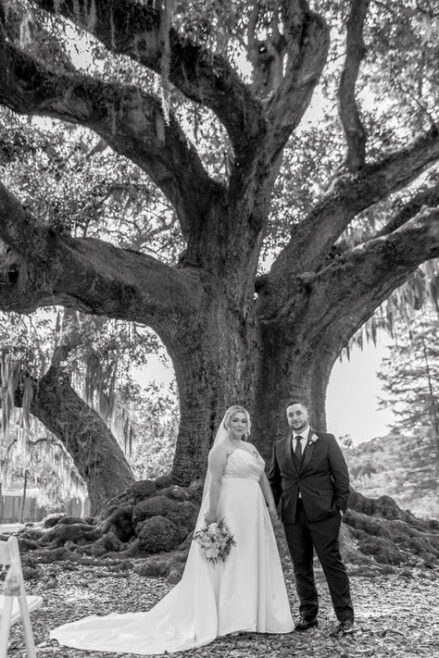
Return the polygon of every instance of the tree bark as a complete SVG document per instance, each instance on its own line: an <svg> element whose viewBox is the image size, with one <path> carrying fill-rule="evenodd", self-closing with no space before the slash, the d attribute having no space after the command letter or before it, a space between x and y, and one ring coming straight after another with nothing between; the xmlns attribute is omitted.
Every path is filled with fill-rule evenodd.
<svg viewBox="0 0 439 658"><path fill-rule="evenodd" d="M414 271L427 255L432 258L439 257L439 210L424 208L401 227L388 235L358 246L316 274L305 273L295 278L295 290L290 286L292 303L276 307L278 313L273 315L273 305L270 296L277 293L261 291L257 316L261 329L259 368L256 386L255 421L256 438L264 457L268 459L272 442L283 436L287 428L285 417L285 405L288 399L297 396L308 404L311 414L311 420L316 429L326 431L326 392L333 365L353 335L391 293L405 281L409 273ZM277 272L276 276L282 278L282 272Z"/></svg>
<svg viewBox="0 0 439 658"><path fill-rule="evenodd" d="M91 514L96 514L105 502L125 489L135 481L129 465L118 443L107 426L96 412L89 407L76 393L70 385L69 377L59 368L51 366L45 375L38 380L33 380L33 394L30 405L30 412L58 437L71 456L77 469L87 486L91 509ZM21 407L20 390L18 387L16 394L16 404Z"/></svg>
<svg viewBox="0 0 439 658"><path fill-rule="evenodd" d="M265 460L270 459L273 442L284 437L288 429L285 410L287 402L293 398L302 400L309 408L313 429L326 431L325 401L327 386L332 367L339 353L336 347L322 344L325 327L322 322L318 327L311 318L300 324L300 331L296 331L290 326L274 323L265 325L262 332L262 347L260 351L258 379L256 389L254 416L254 438ZM338 348L341 352L343 345Z"/></svg>
<svg viewBox="0 0 439 658"><path fill-rule="evenodd" d="M251 410L253 406L253 392L256 374L256 352L257 338L254 322L245 322L240 314L233 310L233 306L225 296L216 294L204 308L196 323L190 330L180 334L169 348L174 364L179 394L180 410L180 424L172 475L174 480L180 484L185 485L205 474L207 455L219 423L226 409L233 404L242 404Z"/></svg>
<svg viewBox="0 0 439 658"><path fill-rule="evenodd" d="M339 115L345 134L348 149L345 164L346 168L351 171L359 169L365 162L366 133L360 117L355 96L355 88L361 62L366 52L363 36L363 29L370 0L352 0L351 5L351 10L347 25L347 39L345 64L341 75L338 93Z"/></svg>

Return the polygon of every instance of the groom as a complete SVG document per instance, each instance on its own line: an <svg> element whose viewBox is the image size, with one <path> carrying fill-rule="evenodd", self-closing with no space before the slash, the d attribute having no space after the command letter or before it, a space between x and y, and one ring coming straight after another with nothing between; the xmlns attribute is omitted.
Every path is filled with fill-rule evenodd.
<svg viewBox="0 0 439 658"><path fill-rule="evenodd" d="M287 542L293 563L297 591L300 601L300 617L295 625L296 631L304 631L317 625L318 599L313 570L313 550L315 550L325 574L336 615L339 622L332 635L352 633L354 613L350 595L349 580L339 552L338 538L342 515L346 511L349 497L349 476L347 466L341 450L333 435L312 430L309 424L309 410L301 400L291 400L287 405L286 412L290 431L287 437L275 442L271 466L268 476L285 530Z"/></svg>

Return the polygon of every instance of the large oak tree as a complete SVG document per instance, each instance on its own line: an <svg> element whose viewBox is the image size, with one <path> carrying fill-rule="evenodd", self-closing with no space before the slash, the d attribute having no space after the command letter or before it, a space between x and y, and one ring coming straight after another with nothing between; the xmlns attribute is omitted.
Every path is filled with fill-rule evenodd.
<svg viewBox="0 0 439 658"><path fill-rule="evenodd" d="M298 393L310 402L315 425L325 428L325 393L333 364L348 341L384 300L424 262L439 255L439 189L434 177L427 178L439 160L439 137L434 115L437 79L434 11L414 2L397 9L392 3L359 0L343 3L318 1L311 8L306 0L278 0L232 3L226 8L215 2L188 2L172 11L170 2L118 0L24 0L15 11L10 0L0 0L0 103L18 114L56 118L94 131L107 145L143 170L171 203L178 218L186 250L174 264L91 237L78 238L58 230L30 212L11 191L0 185L0 237L9 249L1 265L0 309L28 313L47 305L63 305L83 312L143 323L159 334L174 363L180 402L180 424L172 478L184 485L203 472L215 428L228 405L241 401L252 411L254 439L265 456L284 429L284 403ZM316 148L317 138L305 140L295 138L320 80L327 108L321 131L335 125L337 110L346 150L343 160L331 157L329 140L323 153ZM315 201L303 208L294 197L282 200L282 191L295 188L290 163L305 143L315 185ZM90 47L115 63L110 76L75 68L67 53L73 35L89 34ZM207 154L199 145L181 111L185 103L212 125L222 126L222 146ZM269 270L261 274L258 268L274 214L283 233ZM103 473L113 450L94 441L91 462L96 472ZM218 176L210 162L227 152L225 172ZM367 228L356 241L345 240L351 229L367 221ZM161 76L162 100L150 80ZM322 161L333 168L324 178Z"/></svg>

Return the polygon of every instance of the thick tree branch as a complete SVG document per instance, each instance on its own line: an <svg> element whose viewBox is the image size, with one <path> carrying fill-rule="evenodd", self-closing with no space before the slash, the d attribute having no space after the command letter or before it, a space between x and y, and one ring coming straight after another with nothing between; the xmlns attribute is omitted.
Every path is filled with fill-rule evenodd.
<svg viewBox="0 0 439 658"><path fill-rule="evenodd" d="M309 104L313 92L327 58L329 43L329 30L322 17L310 11L305 0L288 1L283 3L283 18L287 47L287 63L284 77L277 90L269 103L267 110L268 129L266 143L269 158L272 162L276 159L292 132L296 128Z"/></svg>
<svg viewBox="0 0 439 658"><path fill-rule="evenodd" d="M105 83L80 74L56 74L35 61L0 38L0 102L18 113L47 115L90 128L103 137L112 148L137 164L145 171L170 200L176 209L182 226L183 233L187 236L191 225L201 223L209 194L199 195L200 188L215 190L220 187L208 177L196 151L189 143L175 118L171 117L169 123L165 122L161 106L157 99L135 87L125 87L117 84Z"/></svg>
<svg viewBox="0 0 439 658"><path fill-rule="evenodd" d="M283 77L283 68L286 49L286 42L285 35L279 30L279 17L277 11L273 9L269 32L262 40L258 38L258 22L265 17L263 4L260 0L256 0L250 12L247 28L247 41L246 48L248 57L253 67L252 90L258 98L265 99L275 92Z"/></svg>
<svg viewBox="0 0 439 658"><path fill-rule="evenodd" d="M381 230L377 232L376 237L387 235L391 233L402 226L419 212L424 206L433 207L439 206L439 183L433 187L419 190L417 194L412 197L410 201L403 206L388 222Z"/></svg>
<svg viewBox="0 0 439 658"><path fill-rule="evenodd" d="M271 95L266 102L264 131L261 131L255 150L244 153L243 159L235 158L230 180L230 193L233 198L239 199L236 215L251 215L252 226L262 228L266 219L274 182L280 167L283 148L294 130L299 124L308 106L326 60L329 42L328 29L323 19L316 14L310 11L305 0L288 0L284 5L282 15L284 26L284 33L282 37L282 55L286 44L287 59L285 71L283 75L283 58L279 69L275 59L273 66L277 67L274 73L274 80L263 80L264 85L273 90ZM277 34L273 27L271 48L276 48ZM257 82L258 71L254 70L254 77Z"/></svg>
<svg viewBox="0 0 439 658"><path fill-rule="evenodd" d="M216 114L228 132L233 147L234 163L231 186L236 192L258 178L257 169L266 170L278 156L306 109L326 59L328 46L328 29L320 17L309 11L304 1L300 0L301 7L289 8L284 18L289 30L289 46L286 73L270 103L264 118L261 104L241 80L225 59L183 39L172 28L170 32L170 57L169 80L187 97L208 107ZM160 73L162 50L160 39L160 12L152 7L129 1L125 2L95 0L93 17L91 21L88 0L33 0L34 4L52 13L62 15L98 38L110 51L127 55L155 72ZM271 190L272 180L267 183Z"/></svg>
<svg viewBox="0 0 439 658"><path fill-rule="evenodd" d="M189 315L193 318L201 301L201 289L196 278L187 273L164 264L152 257L136 252L115 247L101 240L89 238L75 239L65 235L55 234L49 227L37 224L10 193L0 183L0 238L11 248L0 264L0 308L5 311L30 312L41 306L63 305L88 313L142 322L154 328L165 341L170 338L183 317Z"/></svg>
<svg viewBox="0 0 439 658"><path fill-rule="evenodd" d="M309 11L303 0L302 8L285 12L285 22L288 26L289 51L285 76L264 114L261 104L223 58L214 56L205 49L181 38L174 30L170 31L170 52L169 79L189 98L210 107L217 115L228 131L233 147L233 161L231 166L230 195L232 201L245 198L233 214L251 222L258 230L266 219L268 201L280 161L280 153L292 131L298 124L308 104L326 58L328 42L328 30L321 18ZM91 11L87 0L34 0L35 5L54 14L59 14L93 34L113 52L127 55L154 71L160 72L162 53L160 13L149 4L144 6L130 0L123 2L96 0ZM187 239L190 208L197 233L208 213L191 192L194 188L207 190L207 194L199 195L205 202L221 194L223 190L208 179L193 175L196 167L188 167L179 159L177 166L179 172L185 174L178 179L165 170L161 157L157 157L147 172L160 178L161 187L166 186L168 195L179 213ZM106 134L94 127L114 148L121 149L132 160L143 141L126 139L125 134L118 145ZM176 203L174 186L180 181L179 196L186 189L184 208ZM253 194L258 196L255 202L250 201ZM139 160L146 159L143 152ZM191 244L191 252L196 251Z"/></svg>
<svg viewBox="0 0 439 658"><path fill-rule="evenodd" d="M406 281L407 277L422 263L439 256L439 207L433 208L423 207L420 212L405 224L388 235L376 238L357 246L334 263L319 272L311 283L313 291L308 310L319 326L319 318L324 318L328 334L337 338L339 347L345 346L350 338L392 292Z"/></svg>
<svg viewBox="0 0 439 658"><path fill-rule="evenodd" d="M274 263L270 275L274 279L279 275L284 278L290 272L292 278L301 272L312 272L321 267L332 246L357 214L402 188L417 178L430 165L439 159L439 133L435 128L408 147L395 152L376 163L367 165L355 174L348 174L338 177L329 191L304 220L293 227L290 241Z"/></svg>
<svg viewBox="0 0 439 658"><path fill-rule="evenodd" d="M188 98L209 108L217 115L229 134L235 153L239 159L242 152L248 152L250 142L260 134L262 117L260 104L254 99L250 91L230 66L226 59L186 40L171 28L169 35L170 45L169 80ZM128 56L160 75L162 56L161 29L161 12L154 7L153 3L143 4L130 0L95 0L92 4L94 12L91 19L89 0L32 0L34 4L56 15L61 15L92 34L112 52Z"/></svg>
<svg viewBox="0 0 439 658"><path fill-rule="evenodd" d="M123 453L111 431L98 414L79 397L70 384L70 376L59 367L51 365L47 372L38 380L23 372L15 393L15 406L22 406L24 381L30 384L32 392L29 408L30 412L61 441L64 448L72 458L76 468L87 485L92 511L94 515L107 500L133 483L134 479L131 469Z"/></svg>
<svg viewBox="0 0 439 658"><path fill-rule="evenodd" d="M369 319L376 309L394 290L405 282L410 274L424 261L439 256L439 208L424 208L411 221L388 236L373 239L354 248L316 274L309 273L306 277L297 277L294 288L290 292L290 299L278 313L276 317L262 317L263 329L269 336L281 331L291 352L291 361L299 354L304 369L313 363L313 372L312 390L314 394L324 391L334 362L355 332ZM294 362L297 371L299 357ZM295 375L299 380L299 371Z"/></svg>
<svg viewBox="0 0 439 658"><path fill-rule="evenodd" d="M439 160L439 133L433 128L428 134L420 138L407 148L394 153L375 164L367 165L355 174L346 174L338 178L329 192L314 208L305 220L293 227L290 241L275 260L269 273L258 282L258 315L266 321L274 321L285 312L290 302L292 291L297 290L299 280L305 289L313 280L317 272L324 266L332 246L357 214L413 181L432 163Z"/></svg>
<svg viewBox="0 0 439 658"><path fill-rule="evenodd" d="M355 96L355 88L361 62L365 53L365 47L363 39L363 28L370 0L351 0L351 11L347 22L346 55L344 66L341 76L338 95L339 114L346 138L348 150L345 165L348 170L354 171L358 169L364 164L365 156L366 134L359 114Z"/></svg>

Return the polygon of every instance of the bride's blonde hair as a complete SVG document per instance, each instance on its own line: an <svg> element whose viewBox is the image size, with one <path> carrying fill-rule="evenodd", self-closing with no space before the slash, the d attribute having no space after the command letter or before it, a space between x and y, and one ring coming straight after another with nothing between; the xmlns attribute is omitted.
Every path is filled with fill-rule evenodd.
<svg viewBox="0 0 439 658"><path fill-rule="evenodd" d="M218 427L212 449L222 444L227 438L229 423L235 413L241 412L246 416L247 422L247 429L245 433L245 439L247 439L249 434L250 434L251 424L249 412L241 405L234 405L227 409ZM208 460L208 467L203 490L203 502L207 494L212 478L212 474L209 462Z"/></svg>
<svg viewBox="0 0 439 658"><path fill-rule="evenodd" d="M247 429L245 433L246 438L250 435L251 427L251 421L249 413L243 406L239 405L234 405L226 410L223 420L223 425L226 430L228 430L230 421L235 414L239 412L243 413L246 417L247 421Z"/></svg>

